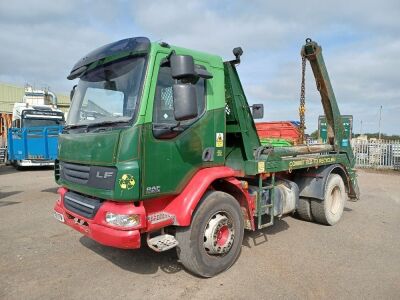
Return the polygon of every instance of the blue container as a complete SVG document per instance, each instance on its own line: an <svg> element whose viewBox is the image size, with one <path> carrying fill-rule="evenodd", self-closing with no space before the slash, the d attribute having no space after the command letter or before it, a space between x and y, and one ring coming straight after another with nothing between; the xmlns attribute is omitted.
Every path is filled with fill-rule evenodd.
<svg viewBox="0 0 400 300"><path fill-rule="evenodd" d="M62 132L63 126L47 126L45 127L15 128L10 128L8 131L8 146L7 148L9 161L28 160L54 160L57 158L58 136Z"/></svg>

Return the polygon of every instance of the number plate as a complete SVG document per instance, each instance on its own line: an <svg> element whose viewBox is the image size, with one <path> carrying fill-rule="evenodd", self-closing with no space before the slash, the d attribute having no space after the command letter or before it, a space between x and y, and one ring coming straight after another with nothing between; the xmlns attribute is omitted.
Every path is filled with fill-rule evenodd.
<svg viewBox="0 0 400 300"><path fill-rule="evenodd" d="M61 214L57 212L53 212L55 213L53 214L56 220L57 219L59 221L64 223L64 216Z"/></svg>

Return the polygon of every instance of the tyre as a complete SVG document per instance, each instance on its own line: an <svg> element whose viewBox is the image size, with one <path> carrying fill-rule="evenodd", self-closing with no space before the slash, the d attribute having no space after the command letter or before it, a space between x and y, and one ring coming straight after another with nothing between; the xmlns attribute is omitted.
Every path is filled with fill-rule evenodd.
<svg viewBox="0 0 400 300"><path fill-rule="evenodd" d="M177 227L176 238L178 242L177 251L178 257L181 263L192 273L205 277L211 277L228 269L237 259L240 253L244 232L244 222L240 206L237 200L230 195L226 193L218 191L212 191L205 194L200 202L200 205L194 214L190 227Z"/></svg>
<svg viewBox="0 0 400 300"><path fill-rule="evenodd" d="M17 169L16 170L20 171L24 170L24 167L20 165L19 161L16 161L15 165L13 166Z"/></svg>
<svg viewBox="0 0 400 300"><path fill-rule="evenodd" d="M296 211L299 217L304 220L309 222L313 221L312 213L311 212L311 208L310 199L306 198L301 198L300 196L298 206Z"/></svg>
<svg viewBox="0 0 400 300"><path fill-rule="evenodd" d="M322 224L331 225L335 225L340 219L343 213L346 197L346 193L344 184L342 179L340 175L334 174L330 174L327 181L325 188L324 201L314 200L311 201L311 209L312 215L315 221Z"/></svg>

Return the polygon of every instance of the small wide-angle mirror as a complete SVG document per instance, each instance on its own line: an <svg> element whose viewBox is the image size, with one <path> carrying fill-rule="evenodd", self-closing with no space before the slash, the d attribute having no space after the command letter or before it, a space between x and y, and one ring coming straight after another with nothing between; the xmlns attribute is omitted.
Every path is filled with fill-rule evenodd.
<svg viewBox="0 0 400 300"><path fill-rule="evenodd" d="M178 83L173 85L174 113L175 120L179 121L183 121L195 118L198 114L197 107L196 90L193 84L188 83L186 84Z"/></svg>
<svg viewBox="0 0 400 300"><path fill-rule="evenodd" d="M263 104L255 104L251 106L252 109L252 113L253 119L262 119L264 116L264 108Z"/></svg>

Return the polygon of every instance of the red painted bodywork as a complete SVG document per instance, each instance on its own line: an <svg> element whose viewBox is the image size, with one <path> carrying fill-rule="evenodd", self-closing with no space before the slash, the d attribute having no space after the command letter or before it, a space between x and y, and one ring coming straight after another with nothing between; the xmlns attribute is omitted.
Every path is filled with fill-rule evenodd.
<svg viewBox="0 0 400 300"><path fill-rule="evenodd" d="M190 225L192 215L198 203L213 181L223 178L232 177L236 175L236 171L228 167L215 167L211 168L206 168L198 171L180 194L167 203L163 211L167 212L175 216L175 225L186 226ZM155 200L146 201L145 206L150 205L146 202L156 201L156 206L157 208L158 199L153 199Z"/></svg>
<svg viewBox="0 0 400 300"><path fill-rule="evenodd" d="M93 219L88 219L66 209L63 203L65 194L68 190L61 187L58 191L60 198L56 203L54 210L62 214L67 225L98 242L104 245L126 249L134 249L140 247L140 234L157 230L171 225L184 226L190 225L192 215L203 195L217 179L222 179L220 187L225 185L234 195L248 214L247 219L251 220L252 228L254 228L253 212L254 208L254 201L245 190L242 189L240 181L234 177L239 175L235 170L228 167L214 167L199 170L193 177L182 192L177 196L161 197L139 202L139 204L105 201ZM136 214L140 216L140 224L132 228L123 228L111 225L105 222L105 216L106 212L110 212L118 214ZM77 218L81 222L76 222Z"/></svg>
<svg viewBox="0 0 400 300"><path fill-rule="evenodd" d="M63 203L65 193L68 191L64 188L60 188L58 191L60 198L56 203L54 210L64 215L65 224L98 242L103 245L126 249L131 249L140 248L141 244L140 233L139 228L147 226L146 219L145 210L142 205L136 206L132 203L121 203L110 201L105 201L93 219L88 219L66 209ZM136 214L140 215L140 225L132 228L123 228L111 225L105 222L105 216L106 212L110 212L122 214ZM76 218L82 221L80 223L76 222Z"/></svg>

